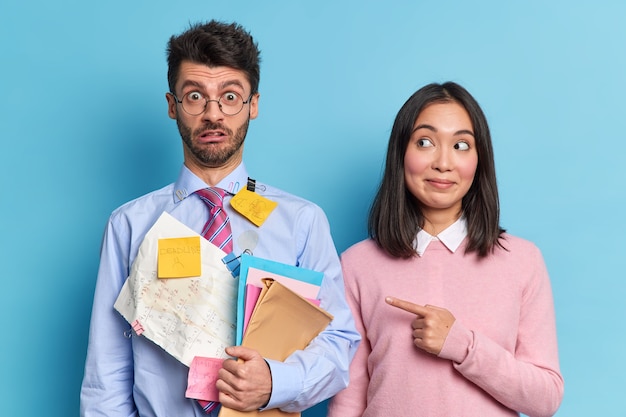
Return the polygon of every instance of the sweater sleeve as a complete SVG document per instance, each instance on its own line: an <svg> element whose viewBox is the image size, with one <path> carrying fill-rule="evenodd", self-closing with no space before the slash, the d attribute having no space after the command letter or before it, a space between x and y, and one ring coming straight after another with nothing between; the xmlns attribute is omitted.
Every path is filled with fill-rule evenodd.
<svg viewBox="0 0 626 417"><path fill-rule="evenodd" d="M555 414L562 400L564 385L559 369L555 317L550 281L544 262L539 250L535 248L533 259L529 260L534 266L532 274L522 295L522 299L518 334L515 351L510 352L487 337L466 327L457 321L452 327L439 356L452 361L455 369L505 406L532 417L551 416Z"/></svg>
<svg viewBox="0 0 626 417"><path fill-rule="evenodd" d="M357 285L356 285L354 273L346 262L342 262L342 266L346 290L346 298L352 312L354 319L356 328L362 337L361 342L356 352L350 367L348 387L333 397L330 402L327 417L358 417L362 416L367 404L367 391L369 383L368 362L368 358L371 352L371 347L367 339L361 312Z"/></svg>

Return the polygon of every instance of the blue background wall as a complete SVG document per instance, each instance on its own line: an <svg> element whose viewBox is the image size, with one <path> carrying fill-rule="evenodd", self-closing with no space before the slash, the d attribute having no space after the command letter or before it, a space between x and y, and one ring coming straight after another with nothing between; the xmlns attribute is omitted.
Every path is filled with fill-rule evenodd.
<svg viewBox="0 0 626 417"><path fill-rule="evenodd" d="M492 127L501 195L503 227L534 242L543 250L554 286L562 367L567 391L558 416L623 416L626 331L624 214L625 182L626 4L622 0L529 2L399 1L154 1L62 2L4 0L0 5L0 36L2 72L0 79L0 188L1 192L0 249L2 289L0 293L0 402L3 416L41 416L32 400L48 407L47 417L76 416L101 234L109 213L121 203L173 181L183 158L175 123L166 117L165 43L171 34L182 31L190 21L214 18L237 21L251 30L263 49L260 116L252 124L246 147L247 166L254 177L316 201L327 211L339 252L364 237L367 208L377 185L393 117L411 92L431 81L455 80L466 86L483 106ZM309 417L325 415L322 405L304 413Z"/></svg>

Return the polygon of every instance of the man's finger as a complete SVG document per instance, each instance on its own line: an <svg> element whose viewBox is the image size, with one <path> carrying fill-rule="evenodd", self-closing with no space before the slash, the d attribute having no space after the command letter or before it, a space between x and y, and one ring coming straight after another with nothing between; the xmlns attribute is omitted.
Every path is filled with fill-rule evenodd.
<svg viewBox="0 0 626 417"><path fill-rule="evenodd" d="M388 296L384 300L390 305L396 307L411 313L422 316L427 313L427 309L423 306L393 297Z"/></svg>
<svg viewBox="0 0 626 417"><path fill-rule="evenodd" d="M238 358L244 361L247 361L252 359L258 355L257 351L243 346L233 346L225 348L225 350L228 355Z"/></svg>

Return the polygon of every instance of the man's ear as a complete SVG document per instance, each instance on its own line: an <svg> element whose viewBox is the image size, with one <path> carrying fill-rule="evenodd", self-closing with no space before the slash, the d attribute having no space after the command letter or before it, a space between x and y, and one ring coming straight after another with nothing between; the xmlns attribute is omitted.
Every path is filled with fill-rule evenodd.
<svg viewBox="0 0 626 417"><path fill-rule="evenodd" d="M177 117L177 102L175 98L172 94L168 92L168 93L165 94L168 105L168 116L172 119L176 119Z"/></svg>
<svg viewBox="0 0 626 417"><path fill-rule="evenodd" d="M255 119L258 115L258 103L260 96L258 92L251 97L250 102L250 119Z"/></svg>

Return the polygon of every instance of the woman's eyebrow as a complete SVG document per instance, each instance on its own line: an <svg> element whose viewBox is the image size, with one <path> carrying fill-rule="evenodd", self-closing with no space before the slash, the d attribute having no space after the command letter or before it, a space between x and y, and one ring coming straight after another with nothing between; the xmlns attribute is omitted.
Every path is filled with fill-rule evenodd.
<svg viewBox="0 0 626 417"><path fill-rule="evenodd" d="M427 124L420 124L413 129L413 133L414 132L420 129L426 129L436 133L438 131L437 128L431 125ZM468 134L466 135L470 135L474 137L474 133L470 130L466 129L462 129L454 133L454 136Z"/></svg>
<svg viewBox="0 0 626 417"><path fill-rule="evenodd" d="M453 135L463 135L465 134L470 135L474 137L475 136L473 132L470 130L464 129L462 129L458 131Z"/></svg>
<svg viewBox="0 0 626 417"><path fill-rule="evenodd" d="M434 132L437 132L437 129L433 126L426 124L421 124L419 125L418 125L413 129L413 133L414 132L420 129L426 129L430 130Z"/></svg>

